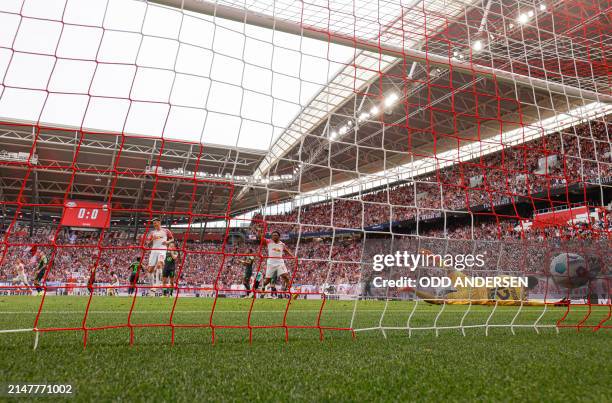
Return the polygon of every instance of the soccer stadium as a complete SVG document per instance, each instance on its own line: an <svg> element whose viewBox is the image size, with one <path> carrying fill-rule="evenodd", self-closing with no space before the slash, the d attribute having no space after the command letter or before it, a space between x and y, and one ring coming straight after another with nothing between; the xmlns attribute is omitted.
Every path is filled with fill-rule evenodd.
<svg viewBox="0 0 612 403"><path fill-rule="evenodd" d="M0 396L111 401L477 401L610 401L612 302L612 6L608 0L1 0L0 5L0 319Z"/></svg>

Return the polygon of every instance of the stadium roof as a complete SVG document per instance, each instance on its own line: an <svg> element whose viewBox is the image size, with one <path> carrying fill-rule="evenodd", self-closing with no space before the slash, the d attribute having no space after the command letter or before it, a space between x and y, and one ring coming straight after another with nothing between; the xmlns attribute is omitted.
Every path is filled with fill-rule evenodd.
<svg viewBox="0 0 612 403"><path fill-rule="evenodd" d="M241 211L304 194L316 195L319 188L328 194L330 186L363 187L380 176L401 179L422 173L411 164L420 159L431 165L434 157L476 142L498 144L510 133L525 138L550 131L550 121L580 121L608 110L610 103L609 77L598 65L597 31L589 29L604 13L558 28L546 10L534 17L544 38L531 47L523 43L524 28L514 21L524 5L513 1L490 1L485 8L479 1L415 1L398 7L394 1L376 7L380 12L372 18L371 2L359 3L354 11L360 40L356 50L348 47L348 27L334 19L334 55L323 69L312 71L312 78L302 80L298 98L283 100L297 92L289 86L269 94L275 102L265 111L259 98L237 109L231 91L215 92L213 107L206 102L207 116L197 124L181 113L166 122L155 122L156 114L144 107L110 120L109 115L87 116L83 111L84 124L79 124L76 105L59 104L37 117L35 103L25 104L4 90L0 111L4 121L25 122L26 126L3 124L0 136L3 152L8 153L29 152L35 142L38 165L49 167L26 179L26 194L45 203L69 193L71 197L106 198L114 188L113 198L125 208L145 208L152 202L154 209L181 210L188 207L192 195L170 177L161 177L157 184L153 176L135 174L139 170L184 177L196 171L201 177L234 182L232 210ZM194 35L213 21L217 31L227 34L218 53L235 51L232 35L238 32L273 43L280 49L295 47L317 53L329 45L321 40L318 24L324 24L326 36L331 28L311 9L301 15L299 5L254 1L246 12L238 2L155 1L184 7L182 14L170 8L139 2L111 2L110 25L119 31L139 20L144 33L170 35L156 29L173 30L169 16L177 14L192 25ZM230 193L216 189L198 189L198 213L221 214L227 207ZM13 166L1 166L4 197L20 192L25 172ZM241 81L243 87L262 83L256 72L236 74L230 67L214 72L214 62L207 65L220 82L253 75L254 81ZM140 96L150 100L159 95L160 87L143 78ZM574 75L546 63L571 56L574 63ZM79 148L79 166L87 170L71 182L71 170L67 168ZM239 58L262 51L256 44L245 45ZM313 30L292 33L298 16ZM40 73L25 64L25 75L14 75L15 81ZM444 27L456 47L449 50L448 41L437 33ZM294 68L289 55L273 68ZM130 174L114 183L111 168ZM129 137L119 154L121 131L139 136ZM99 84L101 92L115 89L113 80ZM535 67L521 62L527 57L545 62ZM260 122L257 118L266 114L284 121ZM30 123L39 120L46 126L38 134ZM570 36L579 29L594 39ZM159 201L147 199L155 185ZM82 43L76 42L66 52L82 50ZM466 157L457 152L446 157L456 161ZM474 31L482 42L477 51L474 45ZM93 132L82 135L76 130L82 126ZM82 12L94 19L95 7ZM181 139L176 142L159 140L162 131L165 139ZM129 57L147 58L146 51ZM252 131L268 135L245 136ZM279 76L263 83L269 87ZM54 131L53 126L73 128ZM217 47L217 41L203 46ZM231 64L232 55L223 61ZM173 99L160 104L172 105Z"/></svg>
<svg viewBox="0 0 612 403"><path fill-rule="evenodd" d="M47 125L66 127L82 127L89 130L123 132L146 136L193 141L222 146L266 150L306 103L353 54L352 49L307 38L299 38L267 29L193 13L181 13L169 8L136 0L113 1L107 2L68 2L65 11L60 2L25 2L22 10L18 4L0 4L0 47L0 74L7 86L0 103L0 117L11 120L41 122ZM294 51L297 46L317 55L332 51L337 61L310 63L305 82L290 78L299 74L301 53ZM18 89L42 89L38 94L23 93ZM257 131L257 137L248 134Z"/></svg>

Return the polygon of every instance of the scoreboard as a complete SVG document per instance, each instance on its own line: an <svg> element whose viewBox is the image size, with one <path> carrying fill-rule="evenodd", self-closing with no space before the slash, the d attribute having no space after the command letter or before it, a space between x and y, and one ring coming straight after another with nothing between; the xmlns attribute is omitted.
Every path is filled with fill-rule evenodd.
<svg viewBox="0 0 612 403"><path fill-rule="evenodd" d="M90 201L69 200L65 204L61 222L61 226L98 228L108 228L110 223L110 211L107 203Z"/></svg>

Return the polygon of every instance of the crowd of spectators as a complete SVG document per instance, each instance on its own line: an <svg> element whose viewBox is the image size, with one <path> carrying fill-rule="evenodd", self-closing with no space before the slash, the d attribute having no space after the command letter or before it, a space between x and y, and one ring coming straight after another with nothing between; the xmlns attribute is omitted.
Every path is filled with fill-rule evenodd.
<svg viewBox="0 0 612 403"><path fill-rule="evenodd" d="M559 132L511 147L505 147L500 151L471 161L457 162L432 174L421 176L409 183L400 184L358 196L335 199L331 201L304 206L282 214L254 216L252 226L255 233L262 219L280 231L293 233L324 232L332 228L362 229L391 222L406 221L418 218L438 217L442 210L466 211L476 207L506 204L528 198L549 199L548 192L580 183L597 185L601 181L612 181L612 157L609 136L612 131L612 123L607 124L597 121L582 124L567 131Z"/></svg>
<svg viewBox="0 0 612 403"><path fill-rule="evenodd" d="M518 197L529 197L577 182L598 183L599 179L612 177L612 170L609 135L612 125L599 122L590 122L574 128L572 132L560 132L503 150L475 160L457 163L411 182L372 192L358 197L334 200L302 207L281 215L255 216L251 228L257 234L261 220L268 222L268 227L287 235L291 233L322 233L321 238L303 237L289 243L298 259L286 259L286 265L292 274L294 284L324 285L357 284L365 273L374 253L387 253L390 248L417 252L423 249L450 254L485 252L486 264L482 272L495 273L509 269L530 272L542 271L546 260L555 250L573 244L596 249L599 242L609 242L612 224L606 213L593 221L578 222L571 225L529 228L525 222L494 216L474 222L459 219L451 220L445 225L443 219L418 227L412 233L396 234L392 238L333 233L332 229L360 229L396 221L406 221L444 210L460 211L483 205L488 206ZM142 234L135 238L119 230L106 232L102 240L98 232L72 231L42 225L31 232L27 224L20 224L0 235L0 282L7 282L16 276L16 258L22 258L33 278L35 262L31 252L33 243L52 259L52 264L47 277L47 282L88 281L95 267L95 282L106 283L111 281L110 271L115 271L125 285L130 273L128 267L138 256L146 263L149 253L143 247ZM229 288L243 283L242 257L248 254L256 255L255 270L265 270L265 259L258 243L253 241L249 243L227 244L216 242L187 242L182 245L179 268L180 284L187 286L210 286L216 283L219 288Z"/></svg>
<svg viewBox="0 0 612 403"><path fill-rule="evenodd" d="M441 223L411 233L394 234L393 238L365 235L349 235L324 238L306 238L288 244L295 254L297 259L285 259L286 266L293 275L293 283L297 285L311 285L319 287L346 284L358 285L371 270L373 254L387 254L405 250L410 253L429 251L438 254L484 254L485 265L479 269L479 275L491 275L509 273L542 273L546 266L546 261L556 252L575 250L579 254L604 252L612 230L612 222L607 215L602 215L599 220L563 226L554 226L537 229L525 229L518 221L489 219L474 223ZM45 228L30 237L27 231L15 230L0 247L0 282L8 282L17 276L15 262L18 257L26 262L33 277L36 262L31 255L32 244L36 243L53 261L47 277L48 282L87 282L94 267L97 283L111 282L110 271L117 273L122 283L127 284L130 272L128 267L138 256L147 261L148 253L138 241L124 236L113 237L111 242L99 242L99 233L62 231L56 238L56 246L46 246L54 236L52 228ZM255 271L265 271L265 250L257 243L224 244L219 242L188 242L180 246L182 252L179 258L180 285L191 287L210 287L216 283L218 288L227 290L243 284L243 267L241 260L247 255L255 255Z"/></svg>

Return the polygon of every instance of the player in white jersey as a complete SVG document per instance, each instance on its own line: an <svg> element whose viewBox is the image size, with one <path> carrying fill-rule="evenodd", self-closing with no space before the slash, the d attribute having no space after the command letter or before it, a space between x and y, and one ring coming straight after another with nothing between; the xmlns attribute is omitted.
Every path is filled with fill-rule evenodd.
<svg viewBox="0 0 612 403"><path fill-rule="evenodd" d="M161 276L169 242L173 240L173 235L171 231L161 227L161 221L157 218L153 220L153 225L154 229L147 235L147 242L151 249L149 257L147 272L147 278L150 285L160 284ZM153 292L155 291L151 288L149 292Z"/></svg>
<svg viewBox="0 0 612 403"><path fill-rule="evenodd" d="M115 296L118 295L118 288L115 288L120 285L120 281L117 274L113 271L111 271L110 274L111 278L110 281L110 285L113 287L108 288L108 290L107 295L111 296Z"/></svg>
<svg viewBox="0 0 612 403"><path fill-rule="evenodd" d="M17 276L13 279L13 283L26 286L29 291L30 287L26 272L25 265L22 259L18 258L17 258L15 266L16 268Z"/></svg>
<svg viewBox="0 0 612 403"><path fill-rule="evenodd" d="M280 277L280 278L283 283L283 290L287 291L289 286L290 278L284 262L284 254L286 253L289 257L294 258L294 256L288 248L280 239L280 233L277 231L273 231L271 235L271 239L264 239L267 247L267 265L263 287L264 291L267 285L271 282L272 278Z"/></svg>

